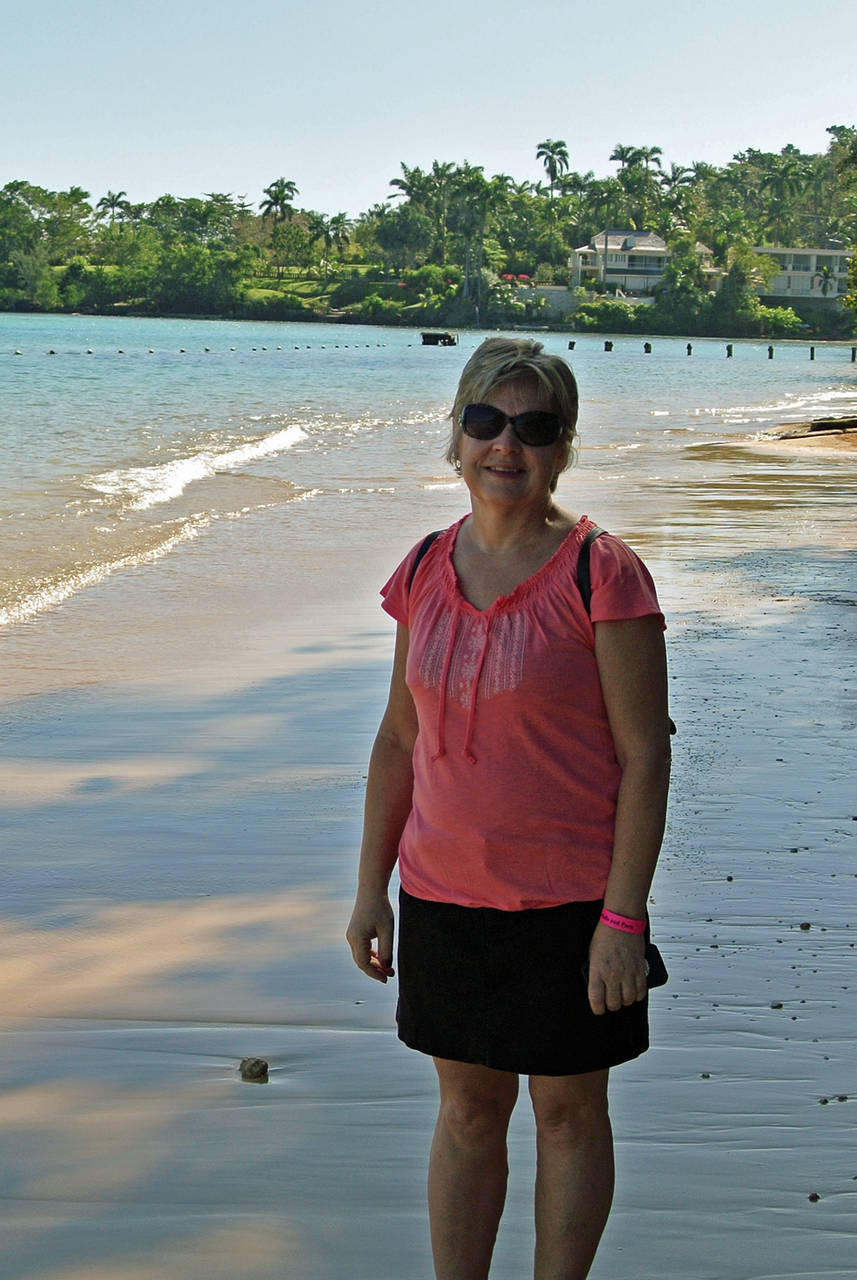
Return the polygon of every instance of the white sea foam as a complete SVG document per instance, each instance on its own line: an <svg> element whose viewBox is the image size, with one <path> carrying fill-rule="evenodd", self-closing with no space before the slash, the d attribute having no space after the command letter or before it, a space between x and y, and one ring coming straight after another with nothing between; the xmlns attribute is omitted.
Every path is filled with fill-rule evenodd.
<svg viewBox="0 0 857 1280"><path fill-rule="evenodd" d="M91 478L87 483L88 488L109 496L119 498L129 510L143 510L179 497L190 484L224 471L230 471L259 459L287 450L307 435L301 426L293 425L226 451L203 450L184 458L177 458L164 463L140 467L122 468L105 472Z"/></svg>
<svg viewBox="0 0 857 1280"><path fill-rule="evenodd" d="M58 605L85 588L101 582L118 570L136 567L156 560L165 555L180 543L196 537L210 522L210 516L202 514L192 517L154 544L105 561L58 573L55 578L37 580L26 587L19 600L0 609L0 627L20 623Z"/></svg>

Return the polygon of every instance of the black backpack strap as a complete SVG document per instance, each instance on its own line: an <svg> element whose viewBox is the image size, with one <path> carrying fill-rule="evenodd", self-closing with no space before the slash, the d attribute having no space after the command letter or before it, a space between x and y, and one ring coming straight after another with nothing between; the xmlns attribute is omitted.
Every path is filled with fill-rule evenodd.
<svg viewBox="0 0 857 1280"><path fill-rule="evenodd" d="M443 530L438 530L430 533L423 540L419 547L410 572L407 585L409 591L412 584L417 570L422 560L430 547Z"/></svg>
<svg viewBox="0 0 857 1280"><path fill-rule="evenodd" d="M605 532L595 524L585 536L580 547L577 564L577 578L578 588L587 613L590 613L591 593L590 562L590 549L593 542Z"/></svg>

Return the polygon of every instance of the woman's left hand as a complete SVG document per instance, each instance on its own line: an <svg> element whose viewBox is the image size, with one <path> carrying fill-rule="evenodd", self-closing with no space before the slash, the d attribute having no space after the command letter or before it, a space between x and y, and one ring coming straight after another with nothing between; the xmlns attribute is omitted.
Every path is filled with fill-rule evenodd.
<svg viewBox="0 0 857 1280"><path fill-rule="evenodd" d="M647 991L644 936L627 934L600 923L596 927L590 944L588 978L588 996L591 1008L596 1015L618 1010L645 998Z"/></svg>

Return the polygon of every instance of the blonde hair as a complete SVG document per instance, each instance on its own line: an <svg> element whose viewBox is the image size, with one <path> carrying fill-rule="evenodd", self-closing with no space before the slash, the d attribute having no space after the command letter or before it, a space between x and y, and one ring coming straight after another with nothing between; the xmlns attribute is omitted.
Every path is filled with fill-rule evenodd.
<svg viewBox="0 0 857 1280"><path fill-rule="evenodd" d="M542 407L558 414L564 426L558 443L559 455L551 490L555 488L558 475L573 463L578 411L578 388L572 369L561 357L545 353L542 343L526 338L491 337L483 341L470 358L462 371L451 412L452 433L445 457L451 465L455 465L462 431L460 420L461 410L469 403L485 402L499 385L524 380L536 381Z"/></svg>

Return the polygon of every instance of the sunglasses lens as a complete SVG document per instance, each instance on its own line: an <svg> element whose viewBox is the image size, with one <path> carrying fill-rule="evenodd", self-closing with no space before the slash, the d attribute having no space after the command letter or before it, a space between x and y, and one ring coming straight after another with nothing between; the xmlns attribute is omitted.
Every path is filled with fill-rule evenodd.
<svg viewBox="0 0 857 1280"><path fill-rule="evenodd" d="M473 438L484 440L490 440L499 435L505 426L506 418L499 410L490 405L476 403L466 405L461 413L461 425L464 432Z"/></svg>
<svg viewBox="0 0 857 1280"><path fill-rule="evenodd" d="M525 444L531 447L542 447L555 443L561 435L562 425L558 415L548 411L535 410L518 415L514 421L514 428L520 440Z"/></svg>

